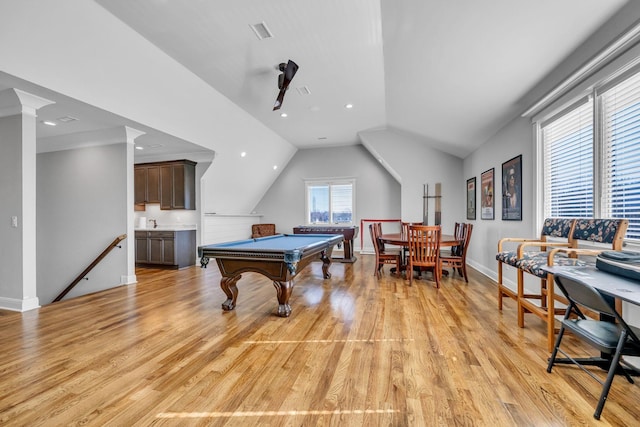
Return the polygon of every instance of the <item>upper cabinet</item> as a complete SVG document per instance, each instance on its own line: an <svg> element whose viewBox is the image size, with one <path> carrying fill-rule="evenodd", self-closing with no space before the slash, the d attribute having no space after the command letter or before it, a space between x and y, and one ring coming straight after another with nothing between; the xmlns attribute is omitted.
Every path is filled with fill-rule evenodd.
<svg viewBox="0 0 640 427"><path fill-rule="evenodd" d="M145 203L160 203L160 208L164 210L177 209L196 210L195 193L195 169L196 163L188 160L179 160L163 162L136 164L134 170L135 192L135 200L136 210L144 210Z"/></svg>

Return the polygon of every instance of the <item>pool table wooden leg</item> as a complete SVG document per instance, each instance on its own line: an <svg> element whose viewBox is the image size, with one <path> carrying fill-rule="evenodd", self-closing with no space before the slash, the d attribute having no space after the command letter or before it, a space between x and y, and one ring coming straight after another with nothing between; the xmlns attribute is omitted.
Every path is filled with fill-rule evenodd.
<svg viewBox="0 0 640 427"><path fill-rule="evenodd" d="M331 272L330 274L329 269L331 262L330 253L328 256L326 252L322 252L321 254L321 258L323 262L322 270L323 272L323 276L326 280L327 279L331 277Z"/></svg>
<svg viewBox="0 0 640 427"><path fill-rule="evenodd" d="M277 298L279 303L278 310L278 316L283 317L289 317L291 312L291 308L289 304L289 299L292 292L294 286L293 281L273 281L273 284L276 289L277 293Z"/></svg>
<svg viewBox="0 0 640 427"><path fill-rule="evenodd" d="M241 275L238 275L234 277L222 277L220 284L221 288L228 297L226 301L222 305L222 310L229 311L235 309L238 291L236 284L241 277Z"/></svg>

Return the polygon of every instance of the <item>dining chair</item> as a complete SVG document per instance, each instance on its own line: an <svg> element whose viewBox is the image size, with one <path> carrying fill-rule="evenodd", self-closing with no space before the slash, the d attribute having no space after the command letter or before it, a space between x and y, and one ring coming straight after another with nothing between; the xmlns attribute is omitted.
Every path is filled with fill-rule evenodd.
<svg viewBox="0 0 640 427"><path fill-rule="evenodd" d="M433 276L436 283L436 288L440 287L441 270L440 255L440 244L441 226L410 225L408 233L408 242L409 250L408 263L406 273L409 277L409 284L411 287L413 279L414 267L422 268L429 267L433 269Z"/></svg>
<svg viewBox="0 0 640 427"><path fill-rule="evenodd" d="M401 251L398 249L386 249L384 243L378 238L382 233L382 226L380 222L369 224L369 228L376 258L374 275L379 279L381 275L383 266L386 264L395 264L396 271L396 275L401 275Z"/></svg>
<svg viewBox="0 0 640 427"><path fill-rule="evenodd" d="M401 235L406 241L406 236L408 236L409 231L409 227L412 225L423 225L423 222L406 222L402 221L401 224ZM408 258L408 246L404 246L406 247L403 247L403 259L405 263Z"/></svg>
<svg viewBox="0 0 640 427"><path fill-rule="evenodd" d="M593 287L586 283L577 281L564 276L560 273L555 275L555 283L565 296L569 303L547 367L547 372L551 373L553 366L561 361L556 358L558 351L567 357L562 362L570 361L578 366L603 386L593 417L599 420L616 373L622 373L631 384L635 383L622 364L638 371L622 360L622 356L640 356L640 329L627 324L603 294ZM601 352L605 357L604 361L608 363L608 371L605 381L602 381L591 372L576 358L570 356L559 348L566 330L579 339ZM599 320L589 318L584 315L580 307L594 312Z"/></svg>
<svg viewBox="0 0 640 427"><path fill-rule="evenodd" d="M451 267L453 271L452 274L457 270L460 275L468 282L468 278L466 270L466 256L473 228L473 224L461 223L456 223L456 226L454 230L454 236L461 244L452 247L451 251L442 251L440 256L442 267Z"/></svg>

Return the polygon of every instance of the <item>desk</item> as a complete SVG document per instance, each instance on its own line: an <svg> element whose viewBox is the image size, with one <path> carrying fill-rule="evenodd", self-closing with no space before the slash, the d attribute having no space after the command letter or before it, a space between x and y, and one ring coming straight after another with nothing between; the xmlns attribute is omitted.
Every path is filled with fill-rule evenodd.
<svg viewBox="0 0 640 427"><path fill-rule="evenodd" d="M564 276L577 281L585 283L595 288L602 293L625 301L635 305L640 305L640 282L629 279L602 271L592 266L583 267L567 266L546 266L544 270L555 275Z"/></svg>
<svg viewBox="0 0 640 427"><path fill-rule="evenodd" d="M556 276L565 277L589 285L596 289L603 294L640 306L640 282L635 281L599 270L593 266L580 267L570 266L547 266L542 269ZM598 366L608 371L611 362L607 358L601 357L594 357L592 358L576 358L581 364ZM573 363L570 361L557 358L555 363ZM631 375L636 376L637 372L626 370Z"/></svg>
<svg viewBox="0 0 640 427"><path fill-rule="evenodd" d="M331 262L330 258L334 245L341 243L343 239L343 235L287 235L284 234L198 247L199 254L202 258L200 266L205 268L210 258L215 258L222 276L220 286L228 298L222 305L223 310L228 311L235 309L238 291L236 284L243 272L255 272L263 275L272 280L277 292L278 305L278 317L288 317L292 311L288 301L293 289L293 278L313 260L322 260L323 277L328 280L331 276L328 270Z"/></svg>
<svg viewBox="0 0 640 427"><path fill-rule="evenodd" d="M344 258L333 258L334 260L346 263L353 263L358 259L354 256L353 249L353 244L354 238L358 236L359 226L341 226L333 225L331 226L299 226L293 228L293 234L342 234L344 239Z"/></svg>

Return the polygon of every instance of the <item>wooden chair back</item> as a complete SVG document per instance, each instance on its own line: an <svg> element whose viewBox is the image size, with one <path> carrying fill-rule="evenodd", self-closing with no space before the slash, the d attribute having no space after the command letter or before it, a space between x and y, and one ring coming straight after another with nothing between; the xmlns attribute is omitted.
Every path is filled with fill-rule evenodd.
<svg viewBox="0 0 640 427"><path fill-rule="evenodd" d="M441 261L442 265L452 267L455 273L456 268L462 277L463 276L466 282L468 282L468 278L466 270L466 256L473 228L473 224L461 223L456 223L454 231L454 235L461 243L461 244L452 248L452 254L450 255L445 252L445 254L441 256Z"/></svg>
<svg viewBox="0 0 640 427"><path fill-rule="evenodd" d="M382 225L380 222L370 223L369 228L370 234L374 248L376 258L374 275L379 278L381 274L384 264L395 264L396 268L396 275L400 274L401 260L400 252L397 250L387 252L384 244L379 238L382 233Z"/></svg>
<svg viewBox="0 0 640 427"><path fill-rule="evenodd" d="M256 238L274 235L276 234L276 228L275 224L267 223L262 224L252 224L252 233L251 238Z"/></svg>
<svg viewBox="0 0 640 427"><path fill-rule="evenodd" d="M440 283L441 268L440 261L440 250L441 226L410 225L408 233L409 258L407 274L410 279L410 285L412 284L414 267L429 267L433 268L433 273L436 283L436 285L439 289Z"/></svg>

